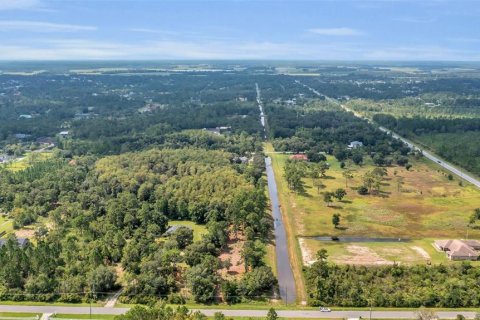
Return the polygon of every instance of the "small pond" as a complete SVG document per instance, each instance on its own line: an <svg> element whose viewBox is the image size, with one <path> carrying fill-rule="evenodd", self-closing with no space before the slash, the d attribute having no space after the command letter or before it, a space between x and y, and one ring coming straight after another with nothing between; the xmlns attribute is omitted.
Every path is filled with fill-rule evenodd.
<svg viewBox="0 0 480 320"><path fill-rule="evenodd" d="M318 237L308 237L308 238L320 241L324 241L345 242L376 242L380 243L397 242L409 242L410 240L411 239L403 238L383 238L361 237L346 237L324 236L320 236Z"/></svg>

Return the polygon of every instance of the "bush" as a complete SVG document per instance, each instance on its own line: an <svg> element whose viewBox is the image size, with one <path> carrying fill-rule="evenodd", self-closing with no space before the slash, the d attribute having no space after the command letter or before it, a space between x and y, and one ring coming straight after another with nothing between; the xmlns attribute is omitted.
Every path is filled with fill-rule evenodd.
<svg viewBox="0 0 480 320"><path fill-rule="evenodd" d="M368 188L364 186L360 186L357 190L358 194L363 195L367 195L368 193Z"/></svg>
<svg viewBox="0 0 480 320"><path fill-rule="evenodd" d="M258 297L266 292L271 291L274 285L276 285L277 281L270 267L265 266L261 266L252 270L251 272L245 274L241 281L239 285L239 290L244 296L252 298Z"/></svg>
<svg viewBox="0 0 480 320"><path fill-rule="evenodd" d="M235 281L227 281L223 283L222 288L223 300L229 304L233 304L239 302L240 302L239 292L238 287L238 283Z"/></svg>
<svg viewBox="0 0 480 320"><path fill-rule="evenodd" d="M180 294L176 293L170 293L167 298L168 303L173 304L177 304L177 305L181 304L182 305L186 303L186 301L184 297Z"/></svg>
<svg viewBox="0 0 480 320"><path fill-rule="evenodd" d="M90 273L88 282L91 288L94 287L96 292L106 292L110 291L115 288L116 284L117 276L113 268L108 267L101 265L94 270Z"/></svg>
<svg viewBox="0 0 480 320"><path fill-rule="evenodd" d="M178 243L178 248L183 249L192 243L193 243L193 230L189 228L184 226L180 226L171 236L170 238Z"/></svg>

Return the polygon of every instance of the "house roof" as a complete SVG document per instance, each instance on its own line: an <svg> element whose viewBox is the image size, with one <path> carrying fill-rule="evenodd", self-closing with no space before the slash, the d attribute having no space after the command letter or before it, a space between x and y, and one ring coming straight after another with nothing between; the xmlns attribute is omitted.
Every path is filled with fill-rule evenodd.
<svg viewBox="0 0 480 320"><path fill-rule="evenodd" d="M480 241L476 240L463 240L464 243L473 248L477 250L480 249Z"/></svg>
<svg viewBox="0 0 480 320"><path fill-rule="evenodd" d="M24 247L28 244L29 240L28 238L18 238L16 239L19 246L23 248ZM6 244L8 240L6 239L0 239L0 247L1 247Z"/></svg>
<svg viewBox="0 0 480 320"><path fill-rule="evenodd" d="M352 145L363 146L363 142L359 141L353 141L349 143L351 144L349 145Z"/></svg>
<svg viewBox="0 0 480 320"><path fill-rule="evenodd" d="M290 159L297 160L303 160L307 161L308 159L308 157L304 154L296 154L291 156L290 155Z"/></svg>
<svg viewBox="0 0 480 320"><path fill-rule="evenodd" d="M186 228L190 229L192 228L186 225L182 225L181 224L177 225L169 226L165 233L164 234L165 236L170 235L176 232L179 228L183 227Z"/></svg>
<svg viewBox="0 0 480 320"><path fill-rule="evenodd" d="M462 257L466 256L473 257L478 257L479 253L475 250L480 247L480 242L475 240L454 240L439 240L435 241L436 245L443 250L447 251L449 256L454 257Z"/></svg>

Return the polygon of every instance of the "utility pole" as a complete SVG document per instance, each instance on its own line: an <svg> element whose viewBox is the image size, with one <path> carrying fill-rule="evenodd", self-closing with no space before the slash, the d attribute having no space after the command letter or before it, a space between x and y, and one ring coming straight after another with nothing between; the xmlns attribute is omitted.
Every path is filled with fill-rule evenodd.
<svg viewBox="0 0 480 320"><path fill-rule="evenodd" d="M288 299L288 295L287 286L285 286L285 304L287 307Z"/></svg>

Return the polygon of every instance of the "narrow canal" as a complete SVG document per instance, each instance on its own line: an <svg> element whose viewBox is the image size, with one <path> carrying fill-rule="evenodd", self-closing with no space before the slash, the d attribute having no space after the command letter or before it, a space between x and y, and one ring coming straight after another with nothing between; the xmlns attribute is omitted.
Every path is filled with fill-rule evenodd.
<svg viewBox="0 0 480 320"><path fill-rule="evenodd" d="M276 253L279 291L281 299L287 303L294 303L296 300L296 287L289 255L286 231L283 222L279 204L278 193L271 158L267 157L265 160L268 186L274 222L275 247ZM256 85L256 98L260 113L260 120L264 130L264 138L267 139L267 135L265 125L265 115L262 102L260 89L257 82Z"/></svg>
<svg viewBox="0 0 480 320"><path fill-rule="evenodd" d="M286 231L283 222L279 204L277 187L272 166L272 162L270 157L266 157L265 160L269 192L272 210L272 214L274 219L274 228L278 276L278 280L281 299L288 303L294 303L296 300L296 287L290 260L288 248Z"/></svg>

